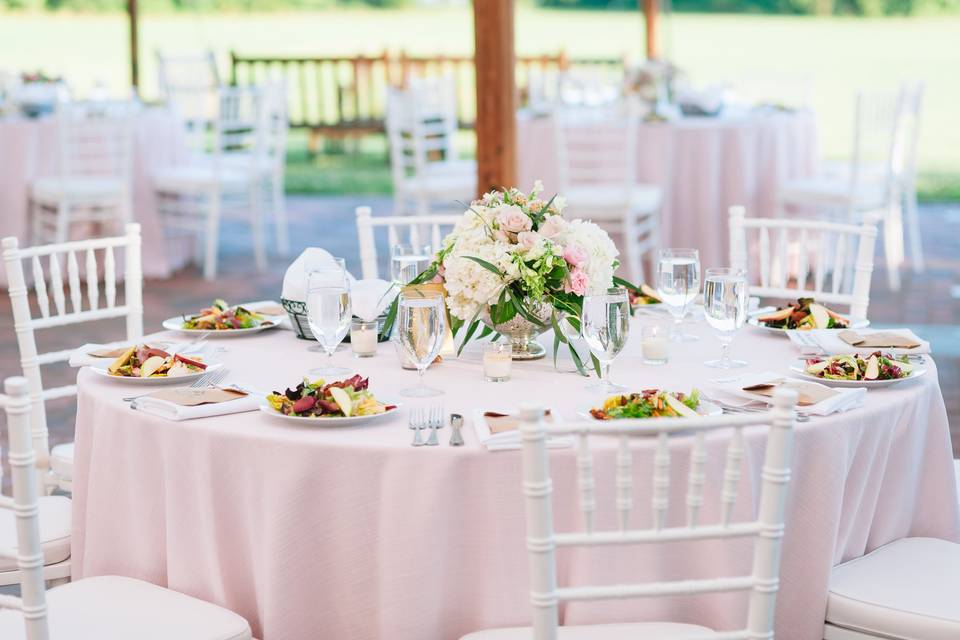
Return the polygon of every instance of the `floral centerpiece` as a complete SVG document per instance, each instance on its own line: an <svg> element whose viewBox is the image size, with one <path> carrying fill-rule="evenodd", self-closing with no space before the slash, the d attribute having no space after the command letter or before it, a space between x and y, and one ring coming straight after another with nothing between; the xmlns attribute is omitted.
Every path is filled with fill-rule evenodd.
<svg viewBox="0 0 960 640"><path fill-rule="evenodd" d="M475 336L484 337L496 332L512 338L514 357L543 357L543 348L531 341L531 337L553 327L555 354L560 343L569 344L564 329L579 330L584 295L604 292L615 284L636 288L613 275L618 265L618 251L607 233L589 220L563 218L564 200L559 195L545 201L541 196L543 186L538 180L531 192L525 193L516 188L492 191L471 203L430 264L412 283L439 282L443 284L454 334L464 333L460 342L460 349ZM570 347L571 354L579 370L584 371L579 355ZM392 309L384 329L392 327ZM478 333L481 324L487 325Z"/></svg>

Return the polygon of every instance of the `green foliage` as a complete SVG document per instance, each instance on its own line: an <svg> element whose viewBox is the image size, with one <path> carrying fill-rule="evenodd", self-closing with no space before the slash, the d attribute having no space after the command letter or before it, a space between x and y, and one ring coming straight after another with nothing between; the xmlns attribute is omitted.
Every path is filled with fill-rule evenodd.
<svg viewBox="0 0 960 640"><path fill-rule="evenodd" d="M672 0L672 10L680 12L723 13L754 13L800 15L813 15L819 10L832 8L833 14L861 16L906 15L940 12L960 12L960 0ZM572 9L633 10L637 3L618 0L538 0L538 4L543 7Z"/></svg>

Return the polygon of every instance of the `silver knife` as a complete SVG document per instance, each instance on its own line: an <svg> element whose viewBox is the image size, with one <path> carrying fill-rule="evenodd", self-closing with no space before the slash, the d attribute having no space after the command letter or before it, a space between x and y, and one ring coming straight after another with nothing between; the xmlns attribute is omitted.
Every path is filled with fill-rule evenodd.
<svg viewBox="0 0 960 640"><path fill-rule="evenodd" d="M449 446L464 446L464 441L461 433L461 429L463 425L463 417L459 414L451 414L451 436L449 442Z"/></svg>

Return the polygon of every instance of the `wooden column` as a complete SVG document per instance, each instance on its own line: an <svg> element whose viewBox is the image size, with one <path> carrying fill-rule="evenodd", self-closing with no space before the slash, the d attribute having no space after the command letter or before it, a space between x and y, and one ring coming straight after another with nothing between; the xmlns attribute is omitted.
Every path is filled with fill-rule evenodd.
<svg viewBox="0 0 960 640"><path fill-rule="evenodd" d="M659 58L658 26L659 0L640 0L642 10L644 14L646 49L646 56L648 60L653 60Z"/></svg>
<svg viewBox="0 0 960 640"><path fill-rule="evenodd" d="M139 43L138 7L137 0L128 0L127 5L129 24L130 67L131 77L131 85L136 93L139 94Z"/></svg>
<svg viewBox="0 0 960 640"><path fill-rule="evenodd" d="M480 194L494 187L516 187L516 102L514 32L514 0L474 0L475 55L476 81L477 189Z"/></svg>

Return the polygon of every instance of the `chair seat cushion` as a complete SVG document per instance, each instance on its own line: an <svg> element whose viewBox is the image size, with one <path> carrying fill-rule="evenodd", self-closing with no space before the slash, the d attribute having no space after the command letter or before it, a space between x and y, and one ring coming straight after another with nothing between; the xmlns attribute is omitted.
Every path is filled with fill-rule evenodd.
<svg viewBox="0 0 960 640"><path fill-rule="evenodd" d="M821 204L840 207L846 207L850 199L849 188L849 180L843 176L822 175L814 177L788 181L781 186L778 196L781 201L790 204ZM856 208L863 210L884 208L885 204L885 191L883 182L864 176L864 180L859 185L853 196L853 202Z"/></svg>
<svg viewBox="0 0 960 640"><path fill-rule="evenodd" d="M212 163L204 162L195 163L163 168L154 172L152 177L155 189L164 192L189 192L206 190L218 185L222 187L237 188L244 186L250 182L251 177L247 172L239 170L227 163L222 163L218 169Z"/></svg>
<svg viewBox="0 0 960 640"><path fill-rule="evenodd" d="M50 633L52 639L142 640L248 640L252 636L247 620L231 611L186 595L131 578L112 576L101 576L77 581L49 590L46 595L49 615ZM0 614L0 638L7 640L21 640L26 638L20 612L5 611Z"/></svg>
<svg viewBox="0 0 960 640"><path fill-rule="evenodd" d="M122 180L105 177L86 177L79 176L67 178L49 177L39 178L31 184L31 198L36 202L46 205L55 205L63 198L90 204L106 201L111 204L117 202L124 196L125 190Z"/></svg>
<svg viewBox="0 0 960 640"><path fill-rule="evenodd" d="M40 535L45 565L54 564L70 558L71 513L72 507L70 499L64 496L44 496L39 498ZM9 549L17 549L15 517L12 511L7 509L0 509L0 548ZM16 561L5 557L0 557L0 572L15 571L17 567Z"/></svg>
<svg viewBox="0 0 960 640"><path fill-rule="evenodd" d="M634 213L654 212L662 205L662 191L658 186L638 184L627 192L622 188L606 185L589 186L585 185L571 187L562 194L565 198L572 217L585 217L597 220L602 219L622 219L627 211Z"/></svg>
<svg viewBox="0 0 960 640"><path fill-rule="evenodd" d="M53 472L62 479L68 480L72 480L72 475L74 452L74 443L70 442L56 445L50 450L50 465Z"/></svg>
<svg viewBox="0 0 960 640"><path fill-rule="evenodd" d="M943 540L928 538L905 538L881 547L866 555L835 567L832 572L827 607L826 621L836 626L865 632L884 637L906 640L955 640L960 637L960 606L958 602L960 591L960 545Z"/></svg>
<svg viewBox="0 0 960 640"><path fill-rule="evenodd" d="M716 633L707 628L690 624L653 622L648 623L613 624L558 627L558 639L563 640L672 640L709 638ZM534 634L531 627L516 627L479 631L463 636L460 640L531 640Z"/></svg>

